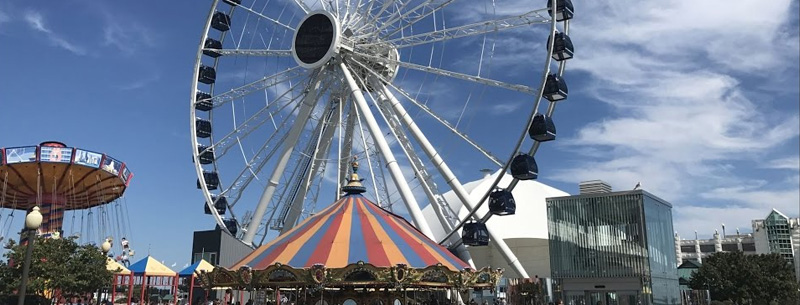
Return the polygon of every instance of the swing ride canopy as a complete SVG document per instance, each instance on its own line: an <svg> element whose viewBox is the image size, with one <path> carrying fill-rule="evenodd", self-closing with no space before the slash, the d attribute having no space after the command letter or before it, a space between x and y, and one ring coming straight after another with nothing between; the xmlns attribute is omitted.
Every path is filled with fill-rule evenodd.
<svg viewBox="0 0 800 305"><path fill-rule="evenodd" d="M208 287L284 287L313 286L338 287L351 286L376 287L493 287L503 271L486 268L477 271L469 269L469 265L424 235L405 219L381 208L357 193L351 193L314 216L308 218L291 230L259 248L229 268L217 268L210 272L201 272L201 281Z"/></svg>
<svg viewBox="0 0 800 305"><path fill-rule="evenodd" d="M68 146L59 142L45 142L37 146L28 146L5 148L0 148L0 188L3 200L0 200L0 207L21 210L27 210L43 202L47 204L57 204L59 210L67 210L84 209L108 203L122 196L133 175L124 163L105 154Z"/></svg>

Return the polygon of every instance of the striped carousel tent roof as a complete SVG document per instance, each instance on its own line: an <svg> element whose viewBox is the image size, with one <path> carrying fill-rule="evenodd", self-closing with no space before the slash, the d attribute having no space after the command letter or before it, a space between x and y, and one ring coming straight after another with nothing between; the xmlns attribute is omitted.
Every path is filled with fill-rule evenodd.
<svg viewBox="0 0 800 305"><path fill-rule="evenodd" d="M291 230L281 235L271 242L260 247L229 269L234 270L245 265L257 270L279 263L296 268L309 268L317 264L321 264L328 268L340 268L361 261L380 267L389 267L399 264L405 264L412 268L423 268L441 263L445 267L455 271L470 267L446 249L428 238L403 218L379 207L359 194L349 194L314 216L308 218Z"/></svg>

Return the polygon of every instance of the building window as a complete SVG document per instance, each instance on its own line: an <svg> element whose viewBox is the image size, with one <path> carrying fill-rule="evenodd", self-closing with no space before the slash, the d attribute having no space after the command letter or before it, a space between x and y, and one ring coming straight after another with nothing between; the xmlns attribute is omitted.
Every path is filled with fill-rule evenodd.
<svg viewBox="0 0 800 305"><path fill-rule="evenodd" d="M706 253L711 253L715 252L715 246L713 245L700 245L700 248L701 252Z"/></svg>
<svg viewBox="0 0 800 305"><path fill-rule="evenodd" d="M202 259L206 260L209 263L213 265L217 265L218 264L217 259L217 253L215 252L206 252L202 253L194 253L193 256L192 263L196 263Z"/></svg>
<svg viewBox="0 0 800 305"><path fill-rule="evenodd" d="M755 243L742 243L742 250L745 252L755 252L756 250Z"/></svg>
<svg viewBox="0 0 800 305"><path fill-rule="evenodd" d="M680 246L680 249L682 253L692 253L696 252L695 250L695 246L693 245L689 245L691 246Z"/></svg>
<svg viewBox="0 0 800 305"><path fill-rule="evenodd" d="M737 244L722 244L722 251L725 252L732 252L737 251L739 250Z"/></svg>

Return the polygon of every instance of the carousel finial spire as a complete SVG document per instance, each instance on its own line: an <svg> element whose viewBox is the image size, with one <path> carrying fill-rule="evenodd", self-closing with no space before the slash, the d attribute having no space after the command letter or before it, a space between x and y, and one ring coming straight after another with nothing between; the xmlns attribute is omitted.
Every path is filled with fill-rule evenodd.
<svg viewBox="0 0 800 305"><path fill-rule="evenodd" d="M351 163L353 171L348 180L348 184L342 187L342 191L350 195L365 193L366 189L360 182L364 180L359 178L357 173L358 167L358 163L355 155L353 158L353 162Z"/></svg>

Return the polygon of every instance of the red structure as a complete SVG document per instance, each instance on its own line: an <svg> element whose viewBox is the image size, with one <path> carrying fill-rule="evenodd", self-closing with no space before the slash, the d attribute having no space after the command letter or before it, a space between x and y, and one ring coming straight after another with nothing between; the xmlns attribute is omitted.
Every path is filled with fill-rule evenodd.
<svg viewBox="0 0 800 305"><path fill-rule="evenodd" d="M0 208L30 211L32 207L39 206L43 217L40 234L49 235L57 232L61 233L64 212L68 210L79 210L109 203L122 196L130 182L133 175L125 164L105 154L67 146L62 142L44 142L37 146L29 146L0 148Z"/></svg>
<svg viewBox="0 0 800 305"><path fill-rule="evenodd" d="M149 288L166 288L171 291L172 299L171 303L176 304L177 300L179 278L178 274L162 264L149 255L141 260L128 267L132 274L132 280L129 286L128 304L131 304L132 297L138 297L140 304L151 303L150 297L148 293ZM141 287L141 291L133 291L136 285ZM139 296L134 296L135 292Z"/></svg>

